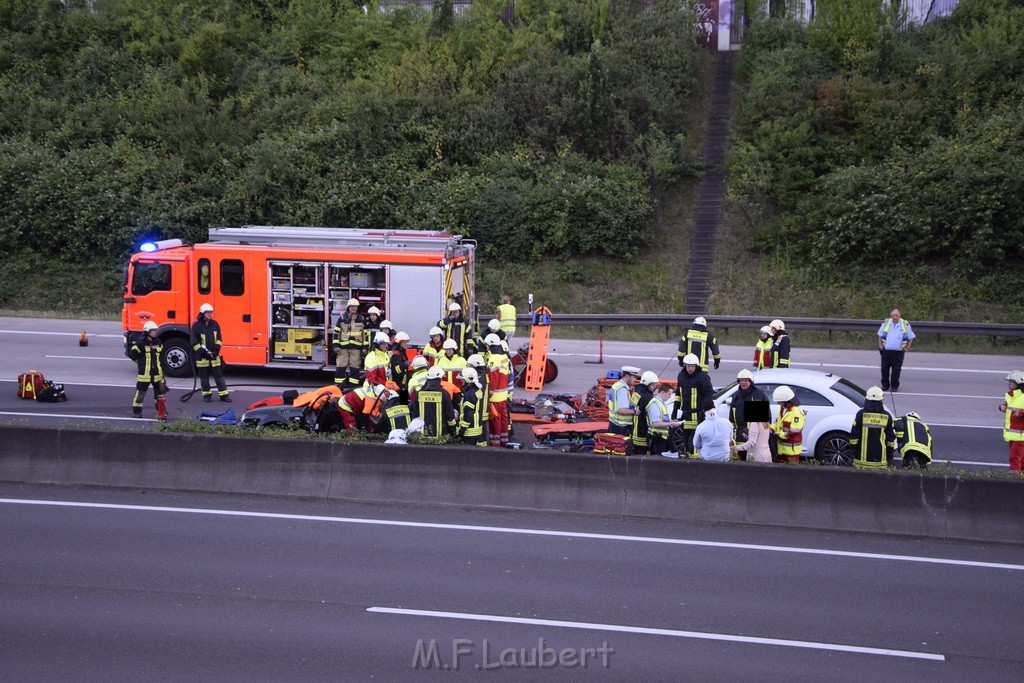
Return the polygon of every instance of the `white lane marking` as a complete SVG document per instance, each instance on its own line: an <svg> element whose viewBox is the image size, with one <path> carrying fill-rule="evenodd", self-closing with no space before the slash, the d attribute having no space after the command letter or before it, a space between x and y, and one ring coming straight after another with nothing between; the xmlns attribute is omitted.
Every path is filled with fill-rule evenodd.
<svg viewBox="0 0 1024 683"><path fill-rule="evenodd" d="M681 638L767 645L906 658L940 661L945 661L944 655L930 653L828 643L702 632L611 624L543 619L507 616L383 607L368 607L367 612L381 614L428 617L455 620L492 622L623 633L666 636Z"/></svg>
<svg viewBox="0 0 1024 683"><path fill-rule="evenodd" d="M0 329L0 334L13 334L40 335L59 336L80 337L81 332L52 332L21 330L6 330ZM89 338L110 338L123 339L123 335L119 334L95 334L86 332Z"/></svg>
<svg viewBox="0 0 1024 683"><path fill-rule="evenodd" d="M903 371L918 371L979 374L1006 374L1007 370L991 370L960 368L903 366ZM817 368L846 368L879 370L879 364L844 364L829 362L814 363L810 362L793 362L792 366L796 367ZM647 360L658 361L675 360L675 354L662 356L620 355L604 354L603 358L631 360ZM583 357L593 357L597 354L589 353L573 353L569 352L563 353L549 351L548 356ZM733 360L723 359L721 363L750 365L748 360Z"/></svg>
<svg viewBox="0 0 1024 683"><path fill-rule="evenodd" d="M93 360L116 361L127 361L128 359L123 356L121 357L99 357L75 355L45 355L44 358L70 359L83 360Z"/></svg>
<svg viewBox="0 0 1024 683"><path fill-rule="evenodd" d="M932 427L947 427L969 429L980 429L1001 430L1004 428L1000 426L984 425L971 425L947 423L937 423L929 422L928 425Z"/></svg>
<svg viewBox="0 0 1024 683"><path fill-rule="evenodd" d="M920 563L1024 571L1024 565L941 558L780 546L776 546L669 538L503 527L421 522L328 516L196 508L191 508L63 501L0 498L0 503L22 505L181 513L203 515L329 522L337 523L463 531L603 540L762 551L912 562Z"/></svg>
<svg viewBox="0 0 1024 683"><path fill-rule="evenodd" d="M148 418L106 416L78 414L48 413L18 412L14 412L0 411L0 415L27 417L71 418L95 420L112 420L116 421L121 420L139 422L154 422L157 420Z"/></svg>
<svg viewBox="0 0 1024 683"><path fill-rule="evenodd" d="M1009 463L999 463L976 461L948 460L935 460L934 464L953 464L976 465L998 467L1009 467Z"/></svg>

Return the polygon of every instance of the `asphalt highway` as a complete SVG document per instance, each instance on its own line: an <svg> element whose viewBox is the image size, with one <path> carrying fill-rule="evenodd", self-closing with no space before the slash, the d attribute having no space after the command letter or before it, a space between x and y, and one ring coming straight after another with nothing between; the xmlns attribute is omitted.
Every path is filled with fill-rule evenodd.
<svg viewBox="0 0 1024 683"><path fill-rule="evenodd" d="M152 427L152 421L132 419L130 405L134 387L134 365L124 357L119 323L110 321L78 321L0 317L0 420L47 424L57 422L77 424L100 423L122 427ZM932 426L936 444L936 459L968 467L1006 468L1008 454L1000 433L1002 415L995 410L1006 388L1004 378L1008 370L1020 367L1021 358L1013 356L929 353L923 343L908 353L900 392L887 396L887 405L898 415L914 409ZM556 327L550 357L559 365L559 376L544 392L574 394L585 392L606 372L629 363L671 379L677 375L676 344L609 342L600 351L596 340L558 340ZM330 372L258 370L231 368L227 373L237 415L252 401L290 389L311 389L332 382ZM878 355L876 350L800 349L798 333L794 337L794 367L834 372L866 388L878 382ZM44 372L48 378L66 384L70 400L63 404L40 404L17 399L13 390L18 374L30 368ZM179 401L194 386L191 379L171 379L170 418L195 417L202 411L223 411L227 406L218 402L204 404L198 394L186 403ZM753 349L723 346L721 369L710 371L715 387L731 383L737 371L748 366ZM517 437L528 444L533 439L526 429L517 429ZM82 330L89 334L89 346L80 347L77 340ZM147 419L153 416L151 395L146 402ZM516 396L530 396L520 390Z"/></svg>
<svg viewBox="0 0 1024 683"><path fill-rule="evenodd" d="M1018 681L1023 679L1024 553L1019 548L819 533L518 514L471 512L238 497L0 485L0 678L7 680L431 680L454 675L500 680L784 680Z"/></svg>

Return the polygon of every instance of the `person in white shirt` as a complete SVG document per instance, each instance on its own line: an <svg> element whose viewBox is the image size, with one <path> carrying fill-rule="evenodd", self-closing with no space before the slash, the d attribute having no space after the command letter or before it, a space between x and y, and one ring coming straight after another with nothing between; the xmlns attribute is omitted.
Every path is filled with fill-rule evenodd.
<svg viewBox="0 0 1024 683"><path fill-rule="evenodd" d="M709 461L728 461L730 457L730 448L733 432L733 425L728 419L718 416L713 400L707 400L701 405L706 419L697 426L694 436L694 447L698 452L700 458Z"/></svg>

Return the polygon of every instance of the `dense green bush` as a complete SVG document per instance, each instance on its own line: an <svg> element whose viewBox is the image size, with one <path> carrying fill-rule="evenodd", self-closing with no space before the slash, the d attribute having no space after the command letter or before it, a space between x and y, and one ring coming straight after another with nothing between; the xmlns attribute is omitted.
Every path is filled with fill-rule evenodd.
<svg viewBox="0 0 1024 683"><path fill-rule="evenodd" d="M901 17L878 0L819 2L817 18L805 31L783 19L762 19L754 25L743 54L744 86L738 121L739 140L731 155L730 194L758 237L756 245L765 250L798 255L830 280L871 278L880 266L964 283L958 288L1024 306L1024 291L1014 283L1024 271L1024 244L1019 240L1024 219L1024 4L1013 0L963 0L950 18L925 27L903 26Z"/></svg>
<svg viewBox="0 0 1024 683"><path fill-rule="evenodd" d="M452 17L450 3L438 3L434 17L417 7L387 8L326 0L114 0L94 4L45 0L0 0L0 242L0 250L28 249L37 255L119 262L143 236L203 239L208 226L256 223L458 230L480 240L484 253L504 260L534 260L559 253L636 255L651 227L652 189L696 169L687 156L684 103L695 82L696 49L688 7L664 0L525 0L510 18L505 0L477 0L464 16Z"/></svg>

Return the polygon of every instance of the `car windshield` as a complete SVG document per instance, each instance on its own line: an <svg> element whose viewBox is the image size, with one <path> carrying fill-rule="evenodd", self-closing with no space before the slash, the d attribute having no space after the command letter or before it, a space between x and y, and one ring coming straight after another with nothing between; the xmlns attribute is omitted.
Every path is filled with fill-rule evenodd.
<svg viewBox="0 0 1024 683"><path fill-rule="evenodd" d="M863 389L846 379L841 378L830 388L857 405L858 407L863 408L866 400L866 393Z"/></svg>
<svg viewBox="0 0 1024 683"><path fill-rule="evenodd" d="M734 381L733 382L722 388L716 391L714 395L714 400L717 400L722 397L735 387L737 386L738 382Z"/></svg>

